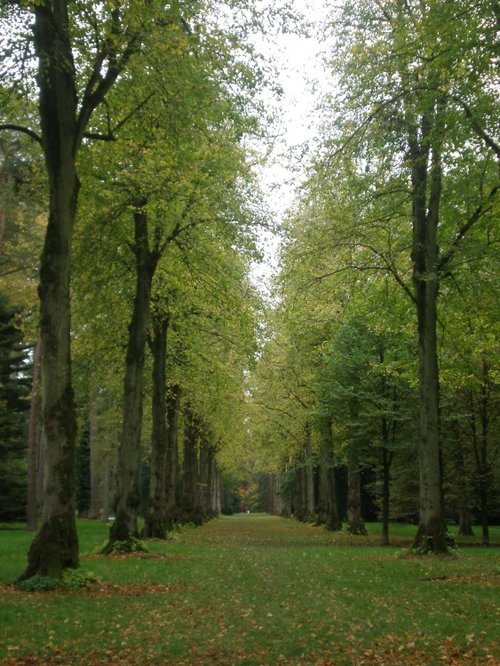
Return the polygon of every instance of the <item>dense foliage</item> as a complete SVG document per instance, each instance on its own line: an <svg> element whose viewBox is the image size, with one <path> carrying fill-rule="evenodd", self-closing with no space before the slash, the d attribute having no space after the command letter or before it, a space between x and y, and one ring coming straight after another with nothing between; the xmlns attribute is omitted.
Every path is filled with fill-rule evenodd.
<svg viewBox="0 0 500 666"><path fill-rule="evenodd" d="M498 400L498 141L499 106L495 78L496 3L436 0L399 2L347 1L331 11L323 37L329 91L318 101L319 137L311 148L305 181L281 228L280 268L267 303L251 280L252 263L260 259L261 230L272 226L254 171L273 133L263 91L272 87L272 70L254 48L269 21L285 31L292 22L285 5L261 10L260 2L211 1L74 3L43 0L35 3L11 2L1 7L0 168L0 289L1 341L0 414L3 519L21 518L27 503L31 526L41 516L41 526L30 550L25 578L61 578L65 569L79 567L75 514L112 521L105 554L142 549L141 536L164 538L176 523L201 523L219 513L257 507L363 536L367 519L381 519L383 544L388 544L390 520L416 522L416 550L442 552L452 546L445 524L455 520L466 535L479 520L485 544L500 490ZM30 419L27 399L32 383Z"/></svg>

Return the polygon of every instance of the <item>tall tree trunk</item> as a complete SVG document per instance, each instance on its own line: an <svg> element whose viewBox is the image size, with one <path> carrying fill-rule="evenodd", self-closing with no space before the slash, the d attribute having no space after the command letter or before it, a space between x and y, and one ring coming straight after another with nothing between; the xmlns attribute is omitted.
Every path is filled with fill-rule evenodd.
<svg viewBox="0 0 500 666"><path fill-rule="evenodd" d="M110 497L111 475L109 455L107 453L103 461L102 479L102 520L107 524L110 514Z"/></svg>
<svg viewBox="0 0 500 666"><path fill-rule="evenodd" d="M472 439L476 470L475 475L478 490L480 519L483 545L489 545L490 541L489 528L489 496L492 473L488 457L489 427L489 406L491 390L491 383L488 364L483 359L482 368L482 379L478 404L479 422L481 428L477 427L475 400L473 396L470 397L471 411L471 421Z"/></svg>
<svg viewBox="0 0 500 666"><path fill-rule="evenodd" d="M351 424L350 429L351 431L349 436L350 440L347 455L347 528L350 534L363 535L367 533L361 513L361 484L358 445L358 440L355 430L358 417L358 406L356 398L352 398L349 407Z"/></svg>
<svg viewBox="0 0 500 666"><path fill-rule="evenodd" d="M351 443L348 453L348 486L347 509L347 526L349 533L357 535L363 535L367 534L365 526L361 514L361 486L359 460L356 444Z"/></svg>
<svg viewBox="0 0 500 666"><path fill-rule="evenodd" d="M385 445L382 450L382 533L381 542L384 546L389 545L389 523L390 501L390 471L393 455Z"/></svg>
<svg viewBox="0 0 500 666"><path fill-rule="evenodd" d="M418 332L419 419L420 516L418 529L413 546L421 551L446 552L448 547L442 499L442 480L440 460L439 423L439 377L437 347L437 303L439 286L437 234L441 193L441 159L437 137L433 144L428 203L427 198L431 134L437 128L432 128L428 119L423 116L420 133L420 144L415 129L410 137L410 149L412 168L413 231L412 250L413 279Z"/></svg>
<svg viewBox="0 0 500 666"><path fill-rule="evenodd" d="M469 508L466 502L463 501L461 497L459 497L458 518L459 525L458 530L458 534L461 536L475 536L472 528L472 516Z"/></svg>
<svg viewBox="0 0 500 666"><path fill-rule="evenodd" d="M27 529L31 531L36 531L38 524L37 481L37 471L39 436L40 403L41 363L41 343L37 342L34 354L33 379L28 430L28 451L27 486Z"/></svg>
<svg viewBox="0 0 500 666"><path fill-rule="evenodd" d="M389 525L390 503L390 473L393 457L393 451L390 450L390 439L392 439L392 446L395 447L396 429L396 421L393 416L392 426L390 429L387 417L383 414L381 424L382 448L382 534L381 541L382 545L389 545ZM382 388L383 396L387 399L387 387L384 379ZM395 400L393 395L393 409L395 409ZM384 361L382 356L381 361Z"/></svg>
<svg viewBox="0 0 500 666"><path fill-rule="evenodd" d="M312 431L311 426L308 422L305 427L304 450L304 460L305 464L304 469L305 493L305 511L307 520L311 520L314 518L315 510L314 477L314 471L312 457Z"/></svg>
<svg viewBox="0 0 500 666"><path fill-rule="evenodd" d="M179 517L178 486L178 434L180 407L181 388L177 385L173 385L169 390L166 400L167 404L167 446L165 464L165 512L167 529L177 522Z"/></svg>
<svg viewBox="0 0 500 666"><path fill-rule="evenodd" d="M207 519L209 512L209 497L208 493L209 489L209 480L211 459L210 461L209 445L206 440L206 436L203 432L200 437L199 454L199 466L197 490L197 510L201 520Z"/></svg>
<svg viewBox="0 0 500 666"><path fill-rule="evenodd" d="M457 497L458 523L459 523L458 534L461 536L473 536L472 523L472 518L470 510L470 483L467 475L465 466L463 445L461 436L460 425L458 419L454 417L449 426L450 433L454 443L454 448L455 476L456 478L454 491Z"/></svg>
<svg viewBox="0 0 500 666"><path fill-rule="evenodd" d="M220 501L219 472L215 455L215 451L212 451L211 462L210 487L210 514L213 518L218 515L220 511Z"/></svg>
<svg viewBox="0 0 500 666"><path fill-rule="evenodd" d="M158 259L157 255L149 250L147 213L144 207L146 202L140 202L134 213L134 221L135 237L134 248L136 263L136 284L132 315L129 330L125 368L122 421L122 428L118 456L117 473L117 499L115 513L115 519L111 528L108 542L102 550L104 554L113 552L113 544L119 541L123 543L123 548L132 548L132 538L138 538L137 516L140 502L139 479L141 433L143 406L143 376L147 327L150 309L152 280Z"/></svg>
<svg viewBox="0 0 500 666"><path fill-rule="evenodd" d="M293 497L293 516L300 521L304 521L306 518L306 510L305 467L304 452L301 453L296 462L297 465L295 469L295 479Z"/></svg>
<svg viewBox="0 0 500 666"><path fill-rule="evenodd" d="M150 346L153 358L152 381L153 388L152 409L152 443L149 500L144 530L144 537L166 538L167 529L165 510L165 494L166 460L168 446L166 416L165 412L166 402L166 377L168 317L154 316L152 322L153 336L150 342Z"/></svg>
<svg viewBox="0 0 500 666"><path fill-rule="evenodd" d="M325 528L333 531L341 529L341 522L339 517L336 493L336 488L335 469L333 455L332 418L329 416L322 418L321 422L320 445L320 468L319 499L317 511L318 522L325 525Z"/></svg>
<svg viewBox="0 0 500 666"><path fill-rule="evenodd" d="M49 189L49 217L41 260L39 295L40 299L40 340L43 348L42 367L42 412L46 441L42 524L29 550L27 567L20 579L26 579L38 574L59 577L63 568L79 566L78 545L75 517L75 476L76 418L71 376L70 335L70 263L72 236L76 212L79 183L76 172L77 104L74 63L70 41L66 1L54 0L50 3L45 1L35 4L34 42L39 64L38 81L42 144L47 170Z"/></svg>
<svg viewBox="0 0 500 666"><path fill-rule="evenodd" d="M281 516L290 515L288 508L281 494L281 487L283 475L282 471L275 474L275 515Z"/></svg>
<svg viewBox="0 0 500 666"><path fill-rule="evenodd" d="M39 424L38 431L38 444L37 459L36 482L36 497L37 515L40 516L43 507L44 489L45 450L46 446L45 435L42 424Z"/></svg>
<svg viewBox="0 0 500 666"><path fill-rule="evenodd" d="M221 473L216 461L214 459L216 475L215 476L214 499L214 507L216 515L219 515L222 511L223 491L223 487L221 479Z"/></svg>
<svg viewBox="0 0 500 666"><path fill-rule="evenodd" d="M276 475L271 472L267 474L267 502L266 511L271 515L276 515L276 492L277 488L276 479Z"/></svg>
<svg viewBox="0 0 500 666"><path fill-rule="evenodd" d="M89 414L90 428L90 499L89 518L94 520L99 518L101 513L100 472L100 460L102 456L99 451L99 436L97 418L97 404L95 395L91 397L91 402Z"/></svg>
<svg viewBox="0 0 500 666"><path fill-rule="evenodd" d="M199 430L190 405L186 405L184 409L185 420L184 435L182 493L182 497L181 518L182 522L193 522L200 525L200 517L198 513L198 446Z"/></svg>
<svg viewBox="0 0 500 666"><path fill-rule="evenodd" d="M489 406L491 390L491 382L488 363L483 359L482 366L482 376L480 406L480 418L481 428L480 445L481 467L481 482L480 507L481 519L482 539L483 545L489 545L490 541L489 530L489 491L492 478L491 466L489 465L488 456L489 426Z"/></svg>

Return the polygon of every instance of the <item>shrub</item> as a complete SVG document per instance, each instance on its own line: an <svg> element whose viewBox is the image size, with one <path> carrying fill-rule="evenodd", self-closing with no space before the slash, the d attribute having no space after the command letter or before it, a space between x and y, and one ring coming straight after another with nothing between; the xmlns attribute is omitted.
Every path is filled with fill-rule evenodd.
<svg viewBox="0 0 500 666"><path fill-rule="evenodd" d="M29 592L35 592L50 591L55 589L61 585L61 581L58 579L46 576L36 575L34 576L16 583L16 588L22 591Z"/></svg>
<svg viewBox="0 0 500 666"><path fill-rule="evenodd" d="M133 552L150 552L146 545L143 541L132 536L129 540L120 541L116 541L113 545L111 553L114 554L125 554Z"/></svg>
<svg viewBox="0 0 500 666"><path fill-rule="evenodd" d="M65 569L63 572L63 584L68 590L91 589L100 583L94 573L86 571L83 569L77 568L79 569Z"/></svg>

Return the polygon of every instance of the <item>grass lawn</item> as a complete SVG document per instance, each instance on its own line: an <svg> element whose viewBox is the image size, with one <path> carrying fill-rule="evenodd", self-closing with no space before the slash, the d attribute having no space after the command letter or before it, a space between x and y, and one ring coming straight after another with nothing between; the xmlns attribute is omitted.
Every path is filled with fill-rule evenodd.
<svg viewBox="0 0 500 666"><path fill-rule="evenodd" d="M78 521L83 568L98 575L102 585L92 591L29 593L16 591L10 583L23 569L31 536L20 527L0 530L0 664L26 665L49 664L71 665L112 664L332 664L408 664L499 665L500 659L498 640L500 600L500 548L471 545L480 539L469 537L458 558L399 558L397 547L378 547L379 525L369 525L369 537L351 537L276 517L254 514L219 518L200 528L186 527L167 541L150 541L150 554L104 557L94 553L105 540L107 527L99 522ZM394 525L391 534L399 546L410 542L415 527ZM500 528L492 528L492 541L500 544Z"/></svg>

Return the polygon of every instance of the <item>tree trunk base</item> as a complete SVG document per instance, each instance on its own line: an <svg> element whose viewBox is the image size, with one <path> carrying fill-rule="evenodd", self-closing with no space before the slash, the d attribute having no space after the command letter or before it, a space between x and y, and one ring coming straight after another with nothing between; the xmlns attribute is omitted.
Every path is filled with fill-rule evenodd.
<svg viewBox="0 0 500 666"><path fill-rule="evenodd" d="M148 538L165 539L167 538L167 525L165 520L162 515L155 514L157 515L147 516L146 518L145 525L143 530L141 536L146 539Z"/></svg>
<svg viewBox="0 0 500 666"><path fill-rule="evenodd" d="M342 522L338 517L334 517L330 516L326 522L325 525L325 529L329 531L338 531L342 530Z"/></svg>
<svg viewBox="0 0 500 666"><path fill-rule="evenodd" d="M101 554L129 553L147 549L142 543L139 538L136 519L125 511L123 510L117 512L115 520L110 529L108 542L100 551Z"/></svg>
<svg viewBox="0 0 500 666"><path fill-rule="evenodd" d="M36 575L45 576L55 578L61 578L63 570L67 568L79 568L78 541L75 518L72 512L70 514L55 516L41 526L40 530L32 542L28 555L28 566L22 575L18 578L19 582L31 578Z"/></svg>
<svg viewBox="0 0 500 666"><path fill-rule="evenodd" d="M107 544L99 551L100 554L105 555L129 554L137 552L150 552L142 540L136 537L130 537L125 540L109 540Z"/></svg>
<svg viewBox="0 0 500 666"><path fill-rule="evenodd" d="M435 554L444 554L448 553L456 546L454 538L448 533L445 524L440 521L436 521L428 525L420 524L411 549L420 554L434 553Z"/></svg>
<svg viewBox="0 0 500 666"><path fill-rule="evenodd" d="M366 536L367 532L366 528L362 519L358 519L360 520L351 521L347 523L347 532L352 535L359 535Z"/></svg>
<svg viewBox="0 0 500 666"><path fill-rule="evenodd" d="M474 536L473 528L469 525L461 528L458 533L459 536Z"/></svg>

